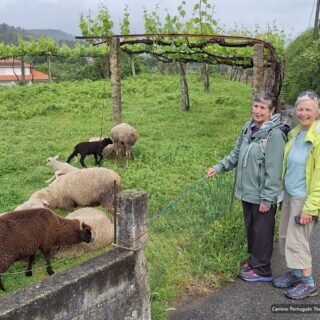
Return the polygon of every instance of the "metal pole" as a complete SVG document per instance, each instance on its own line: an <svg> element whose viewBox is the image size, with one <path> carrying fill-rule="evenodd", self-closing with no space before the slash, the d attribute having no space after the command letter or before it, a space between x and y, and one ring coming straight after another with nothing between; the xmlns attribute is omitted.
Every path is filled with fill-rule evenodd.
<svg viewBox="0 0 320 320"><path fill-rule="evenodd" d="M313 40L317 40L318 39L319 27L319 16L320 4L320 0L317 0L317 4L316 8L315 19L313 35Z"/></svg>

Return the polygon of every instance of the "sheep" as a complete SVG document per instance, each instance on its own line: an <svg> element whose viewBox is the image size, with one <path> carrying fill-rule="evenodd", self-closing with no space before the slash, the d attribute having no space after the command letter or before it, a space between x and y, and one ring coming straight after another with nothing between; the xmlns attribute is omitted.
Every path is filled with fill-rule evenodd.
<svg viewBox="0 0 320 320"><path fill-rule="evenodd" d="M68 163L76 156L80 153L81 157L80 156L80 161L81 165L85 168L87 168L84 162L85 157L88 155L94 155L96 165L99 166L103 158L102 154L102 150L109 144L113 143L111 139L110 138L106 138L101 141L87 142L81 142L76 145L73 152L68 156L67 163ZM100 155L100 159L98 158Z"/></svg>
<svg viewBox="0 0 320 320"><path fill-rule="evenodd" d="M101 205L108 210L113 212L114 181L116 181L116 192L120 191L121 187L120 184L121 180L119 175L115 172L109 169L101 168L88 168L77 171L70 172L59 177L46 188L41 189L33 194L28 201L17 207L15 210L18 210L37 207L47 207L51 209L56 209L67 210L68 212L72 212L76 206L90 206Z"/></svg>
<svg viewBox="0 0 320 320"><path fill-rule="evenodd" d="M73 166L67 163L66 163L59 161L58 160L59 156L57 155L54 157L49 157L47 160L47 165L52 167L55 171L53 177L46 181L46 183L49 183L56 179L59 176L65 174L69 172L76 171L80 170L80 169Z"/></svg>
<svg viewBox="0 0 320 320"><path fill-rule="evenodd" d="M47 208L38 208L19 211L15 211L4 214L0 217L0 275L7 271L10 266L16 261L23 259L28 258L28 264L26 272L26 276L32 276L32 267L35 257L36 252L39 248L43 254L46 261L46 270L49 275L54 274L50 261L52 248L56 246L76 244L82 242L90 243L92 236L90 226L84 223L80 224L79 220L75 219L66 219L59 216ZM5 290L0 277L0 290Z"/></svg>
<svg viewBox="0 0 320 320"><path fill-rule="evenodd" d="M117 125L111 129L111 137L115 146L116 154L116 160L115 165L117 165L119 159L121 154L121 149L125 150L126 162L126 168L128 168L128 163L131 153L132 146L134 145L138 137L139 136L137 132L133 127L126 123L122 123Z"/></svg>
<svg viewBox="0 0 320 320"><path fill-rule="evenodd" d="M83 255L84 253L105 247L113 241L114 233L114 226L110 219L106 215L105 213L99 210L92 208L85 207L77 210L67 215L65 219L77 219L81 222L85 223L91 226L92 236L92 241L89 243L81 243L69 246L54 248L53 255L60 258L63 257L73 257Z"/></svg>

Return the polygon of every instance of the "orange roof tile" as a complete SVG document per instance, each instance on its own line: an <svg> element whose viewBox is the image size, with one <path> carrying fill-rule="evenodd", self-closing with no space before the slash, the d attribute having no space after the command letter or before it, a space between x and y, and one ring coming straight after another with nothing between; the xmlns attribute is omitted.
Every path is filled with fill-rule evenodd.
<svg viewBox="0 0 320 320"><path fill-rule="evenodd" d="M31 70L32 74L30 75L25 75L25 80L36 80L34 81L41 80L48 80L48 75L44 73L35 70ZM16 81L21 80L21 75L16 75L18 76L12 75L0 75L0 81Z"/></svg>

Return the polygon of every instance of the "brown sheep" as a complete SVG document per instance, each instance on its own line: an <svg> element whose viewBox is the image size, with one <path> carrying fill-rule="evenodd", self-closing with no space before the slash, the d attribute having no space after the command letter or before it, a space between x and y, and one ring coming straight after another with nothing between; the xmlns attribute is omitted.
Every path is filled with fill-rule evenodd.
<svg viewBox="0 0 320 320"><path fill-rule="evenodd" d="M32 276L32 264L34 261L37 250L40 249L44 256L47 264L46 268L49 275L54 274L50 260L52 247L91 241L91 227L84 223L80 226L79 220L71 220L60 217L50 210L46 208L37 208L10 212L0 216L0 275L4 273L14 262L22 259L29 258L28 266L26 272L26 276ZM0 277L0 289L5 291Z"/></svg>
<svg viewBox="0 0 320 320"><path fill-rule="evenodd" d="M132 146L134 145L139 136L137 132L133 127L126 123L122 123L117 125L111 129L111 137L113 141L113 143L115 147L116 156L116 160L115 164L117 165L119 159L121 155L121 150L125 150L126 160L126 168L128 168L128 163L131 153Z"/></svg>

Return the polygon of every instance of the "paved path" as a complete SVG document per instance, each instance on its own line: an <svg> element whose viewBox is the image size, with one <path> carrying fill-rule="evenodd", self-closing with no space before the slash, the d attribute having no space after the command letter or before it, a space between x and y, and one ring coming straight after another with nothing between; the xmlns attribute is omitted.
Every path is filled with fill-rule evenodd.
<svg viewBox="0 0 320 320"><path fill-rule="evenodd" d="M234 283L226 286L217 293L194 305L190 305L176 311L170 315L169 320L234 320L248 319L257 320L270 320L274 319L287 320L300 320L304 319L309 320L320 320L320 296L299 301L294 301L289 299L284 296L285 289L279 289L274 287L269 283L248 283L238 278ZM320 222L314 228L311 241L311 248L313 256L314 275L320 275ZM279 253L278 244L276 244L272 259L273 275L277 276L287 271L284 260ZM305 313L300 312L292 313L275 313L270 310L274 304L283 304L287 309L300 306L307 308L313 312ZM315 312L314 304L319 309Z"/></svg>

